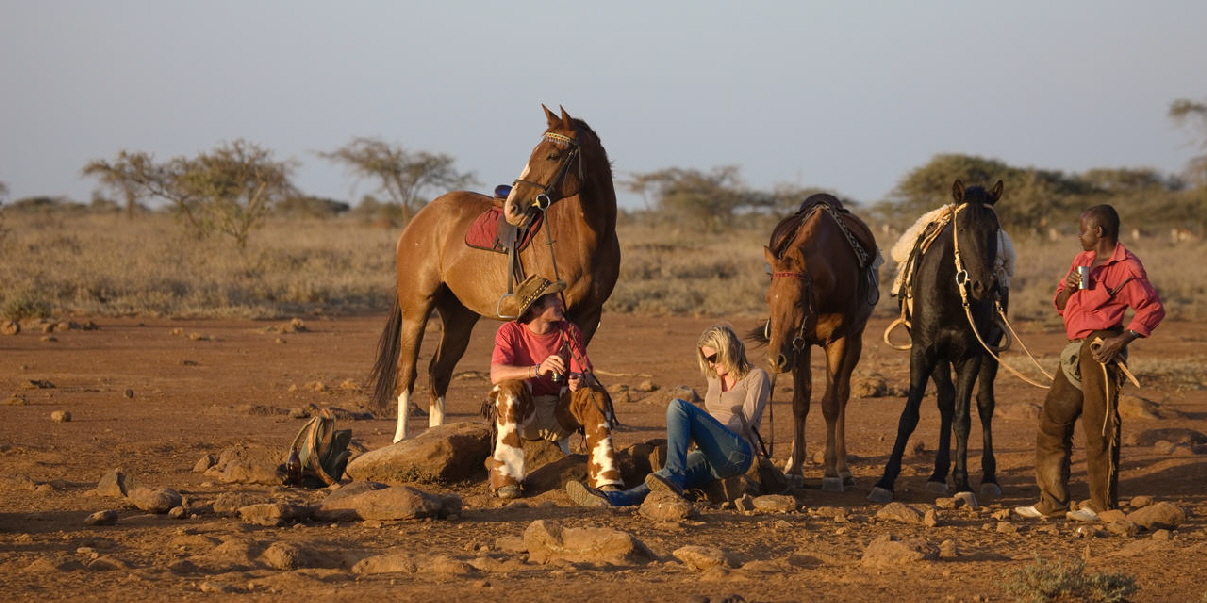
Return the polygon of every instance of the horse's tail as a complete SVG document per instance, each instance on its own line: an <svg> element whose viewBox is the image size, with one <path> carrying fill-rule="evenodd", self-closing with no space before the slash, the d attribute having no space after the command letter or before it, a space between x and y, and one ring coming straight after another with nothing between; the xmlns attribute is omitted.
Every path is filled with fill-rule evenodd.
<svg viewBox="0 0 1207 603"><path fill-rule="evenodd" d="M402 313L396 297L387 322L379 340L377 358L369 378L372 391L372 400L375 410L382 411L387 410L394 396L394 391L397 381L397 366L401 345L400 341L402 321Z"/></svg>
<svg viewBox="0 0 1207 603"><path fill-rule="evenodd" d="M744 337L745 341L752 343L756 348L769 344L769 320L747 331Z"/></svg>

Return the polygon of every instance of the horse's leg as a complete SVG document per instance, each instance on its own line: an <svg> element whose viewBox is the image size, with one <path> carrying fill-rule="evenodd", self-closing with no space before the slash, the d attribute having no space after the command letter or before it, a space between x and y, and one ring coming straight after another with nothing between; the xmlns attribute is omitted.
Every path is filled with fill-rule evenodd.
<svg viewBox="0 0 1207 603"><path fill-rule="evenodd" d="M825 346L827 361L827 377L826 390L822 398L822 407L827 426L827 437L825 459L825 474L822 484L823 490L842 491L847 484L853 485L854 481L846 464L845 435L845 407L849 397L850 387L850 376L861 352L859 337L843 337Z"/></svg>
<svg viewBox="0 0 1207 603"><path fill-rule="evenodd" d="M932 474L928 479L926 486L927 491L939 494L947 494L949 490L946 482L950 469L951 461L950 453L953 419L955 415L956 394L952 379L951 364L949 360L944 359L938 361L932 374L932 379L936 387L937 404L940 414L940 423L939 440L935 451L934 470Z"/></svg>
<svg viewBox="0 0 1207 603"><path fill-rule="evenodd" d="M408 425L409 414L416 376L416 364L432 303L428 299L408 300L410 304L404 303L401 297L399 301L401 310L400 345L397 367L397 382L395 386L395 395L397 402L397 426L394 443L409 438Z"/></svg>
<svg viewBox="0 0 1207 603"><path fill-rule="evenodd" d="M967 463L968 441L971 425L971 402L972 392L981 364L981 356L977 356L957 363L957 380L955 413L953 425L956 438L955 470L953 476L953 482L956 492L971 492Z"/></svg>
<svg viewBox="0 0 1207 603"><path fill-rule="evenodd" d="M911 349L911 368L910 388L905 407L902 412L893 449L882 476L868 496L869 501L880 503L887 503L892 501L895 480L900 472L902 460L907 443L919 420L920 405L925 392L926 383L930 373L934 368L934 361L923 347L916 341Z"/></svg>
<svg viewBox="0 0 1207 603"><path fill-rule="evenodd" d="M477 313L467 309L451 292L444 291L437 304L443 326L441 341L429 365L429 377L431 384L429 426L444 425L446 397L452 374L456 365L463 356L470 339L473 329L480 317Z"/></svg>
<svg viewBox="0 0 1207 603"><path fill-rule="evenodd" d="M796 355L796 361L793 371L794 387L793 406L793 444L790 457L785 467L785 473L790 483L796 486L803 485L803 469L806 447L805 427L811 401L811 345L805 345Z"/></svg>
<svg viewBox="0 0 1207 603"><path fill-rule="evenodd" d="M979 495L983 498L992 498L1000 496L1002 492L996 478L996 465L993 445L992 422L995 405L994 382L999 366L998 360L987 356L982 362L977 381L978 390L976 396L978 414L982 429L983 444L982 461L982 477Z"/></svg>

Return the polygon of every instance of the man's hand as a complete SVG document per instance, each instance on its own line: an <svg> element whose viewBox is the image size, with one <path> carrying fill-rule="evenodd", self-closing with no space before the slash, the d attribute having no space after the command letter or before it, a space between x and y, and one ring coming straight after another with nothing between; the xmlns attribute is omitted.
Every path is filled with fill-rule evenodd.
<svg viewBox="0 0 1207 603"><path fill-rule="evenodd" d="M1134 338L1126 332L1106 339L1093 350L1093 357L1099 362L1106 364L1115 360L1119 355Z"/></svg>
<svg viewBox="0 0 1207 603"><path fill-rule="evenodd" d="M567 384L571 392L577 392L584 384L584 380L582 375L578 373L570 373L567 379Z"/></svg>

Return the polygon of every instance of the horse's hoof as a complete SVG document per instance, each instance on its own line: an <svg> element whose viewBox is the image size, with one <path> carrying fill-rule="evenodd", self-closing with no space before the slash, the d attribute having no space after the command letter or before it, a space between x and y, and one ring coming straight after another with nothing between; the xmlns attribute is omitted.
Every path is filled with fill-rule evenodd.
<svg viewBox="0 0 1207 603"><path fill-rule="evenodd" d="M882 504L886 504L893 501L893 491L878 487L874 487L867 497L870 502Z"/></svg>
<svg viewBox="0 0 1207 603"><path fill-rule="evenodd" d="M788 484L791 488L804 488L804 478L802 474L785 473L785 477Z"/></svg>
<svg viewBox="0 0 1207 603"><path fill-rule="evenodd" d="M843 486L855 486L857 483L855 479L852 475L849 474L842 476Z"/></svg>
<svg viewBox="0 0 1207 603"><path fill-rule="evenodd" d="M982 483L979 489L979 497L986 499L993 499L1002 496L1002 491L999 485L991 482L986 483Z"/></svg>
<svg viewBox="0 0 1207 603"><path fill-rule="evenodd" d="M822 481L822 490L827 491L840 492L844 491L843 479L840 477L824 477Z"/></svg>
<svg viewBox="0 0 1207 603"><path fill-rule="evenodd" d="M974 509L978 508L978 506L976 494L970 491L963 491L955 494L956 499L964 501L964 505L968 508Z"/></svg>
<svg viewBox="0 0 1207 603"><path fill-rule="evenodd" d="M950 490L945 482L927 481L925 488L926 491L937 494L948 494Z"/></svg>

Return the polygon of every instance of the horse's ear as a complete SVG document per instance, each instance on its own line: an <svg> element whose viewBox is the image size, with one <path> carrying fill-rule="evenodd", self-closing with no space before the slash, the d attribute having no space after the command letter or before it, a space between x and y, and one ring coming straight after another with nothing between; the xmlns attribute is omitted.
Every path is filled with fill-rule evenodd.
<svg viewBox="0 0 1207 603"><path fill-rule="evenodd" d="M768 246L764 245L764 254L766 262L771 266L773 266L779 261L775 254Z"/></svg>
<svg viewBox="0 0 1207 603"><path fill-rule="evenodd" d="M555 127L560 123L560 119L557 115L553 113L542 103L542 108L545 112L547 119L547 125L549 129L553 129Z"/></svg>
<svg viewBox="0 0 1207 603"><path fill-rule="evenodd" d="M958 203L962 203L964 199L965 188L961 180L957 179L953 182L952 191L952 195L954 200Z"/></svg>
<svg viewBox="0 0 1207 603"><path fill-rule="evenodd" d="M562 125L567 129L571 129L573 126L572 117L565 111L564 107L559 105L559 109L561 110L561 115Z"/></svg>
<svg viewBox="0 0 1207 603"><path fill-rule="evenodd" d="M1004 184L1002 180L998 180L989 192L989 204L995 203L998 199L999 200L1003 192L1004 188Z"/></svg>

